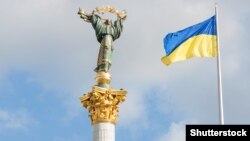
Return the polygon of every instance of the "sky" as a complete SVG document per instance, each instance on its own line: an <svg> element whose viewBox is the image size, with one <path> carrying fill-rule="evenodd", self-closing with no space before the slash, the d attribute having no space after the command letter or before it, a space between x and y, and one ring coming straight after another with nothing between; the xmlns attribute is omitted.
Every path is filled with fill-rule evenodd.
<svg viewBox="0 0 250 141"><path fill-rule="evenodd" d="M249 43L250 1L246 0L191 0L123 0L0 0L0 117L0 141L88 141L92 140L92 129L88 115L88 111L82 107L79 97L85 93L89 92L95 83L95 69L99 46L94 31L90 23L84 22L77 14L79 7L91 12L96 6L111 5L120 10L126 9L128 15L120 38L115 41L111 68L112 82L112 88L122 88L128 91L126 102L120 104L119 118L116 127L116 141L185 141L185 124L219 124L219 113L217 85L217 70L215 58L195 58L165 66L160 60L165 54L163 47L163 39L167 33L174 32L200 22L214 15L214 5L217 1L219 8L219 20L222 78L224 104L225 124L250 124L250 97L249 93L250 75L250 62L247 57L250 52Z"/></svg>

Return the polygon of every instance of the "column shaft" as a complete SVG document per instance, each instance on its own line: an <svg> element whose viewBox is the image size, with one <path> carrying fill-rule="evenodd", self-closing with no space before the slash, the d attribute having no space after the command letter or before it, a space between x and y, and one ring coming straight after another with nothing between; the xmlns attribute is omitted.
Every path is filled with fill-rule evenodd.
<svg viewBox="0 0 250 141"><path fill-rule="evenodd" d="M115 141L115 125L111 123L107 122L103 123L99 123L95 124L91 127L93 127L93 141Z"/></svg>

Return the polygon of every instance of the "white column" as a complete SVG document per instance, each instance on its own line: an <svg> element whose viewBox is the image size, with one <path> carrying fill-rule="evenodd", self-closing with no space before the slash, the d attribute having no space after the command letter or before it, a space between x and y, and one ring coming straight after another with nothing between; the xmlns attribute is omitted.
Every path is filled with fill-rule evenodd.
<svg viewBox="0 0 250 141"><path fill-rule="evenodd" d="M95 124L91 127L93 127L93 141L115 141L115 125L112 123L106 122L104 123L99 123Z"/></svg>

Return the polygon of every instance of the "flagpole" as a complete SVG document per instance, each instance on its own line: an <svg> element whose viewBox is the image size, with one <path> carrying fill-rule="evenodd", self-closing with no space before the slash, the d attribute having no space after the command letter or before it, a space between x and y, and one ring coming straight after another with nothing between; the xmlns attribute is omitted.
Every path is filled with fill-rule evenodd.
<svg viewBox="0 0 250 141"><path fill-rule="evenodd" d="M223 102L222 86L221 71L220 56L220 49L219 30L218 21L219 23L218 18L218 7L216 2L215 5L215 9L216 21L216 25L217 41L217 66L218 82L218 86L219 102L219 107L220 123L222 125L224 125L224 117Z"/></svg>

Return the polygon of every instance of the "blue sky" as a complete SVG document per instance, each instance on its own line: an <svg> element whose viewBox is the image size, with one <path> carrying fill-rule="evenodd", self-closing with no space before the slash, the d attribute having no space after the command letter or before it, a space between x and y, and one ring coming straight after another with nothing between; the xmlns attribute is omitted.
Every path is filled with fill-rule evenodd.
<svg viewBox="0 0 250 141"><path fill-rule="evenodd" d="M95 83L95 67L99 46L92 28L90 24L85 22L77 14L79 6L90 13L95 7L105 5L112 5L120 10L126 9L129 15L124 23L124 30L120 38L115 41L111 71L113 88L123 88L128 91L127 100L120 105L119 119L116 128L116 141L135 141L139 140L150 141L184 141L185 124L219 124L216 63L215 58L193 59L173 64L167 68L159 59L164 55L163 38L167 33L176 31L200 22L214 15L214 6L215 0L178 0L174 1L166 0L128 0L124 1L106 0L76 0L72 1L66 0L0 0L0 15L1 19L0 34L0 141L88 141L92 139L92 130L87 110L81 107L79 97L90 90ZM249 89L250 79L249 74L250 70L249 51L249 22L250 16L249 2L245 0L240 1L230 0L225 1L217 0L219 5L222 73L225 119L225 124L250 124L250 116Z"/></svg>

